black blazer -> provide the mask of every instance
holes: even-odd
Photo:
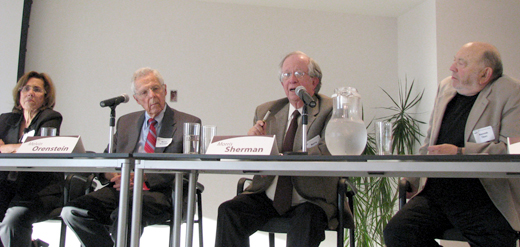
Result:
[[[8,171],[0,172],[0,186],[9,186],[16,191],[17,196],[14,198],[19,198],[21,201],[39,196],[61,193],[63,190],[62,186],[50,186],[48,185],[60,183],[64,180],[64,174],[56,172],[19,172],[17,179],[14,183],[6,180]],[[5,113],[0,115],[0,137],[4,142],[6,144],[14,144],[19,143],[20,124],[23,119],[23,113]],[[57,133],[59,134],[62,118],[61,114],[51,109],[45,109],[36,115],[26,130],[27,131],[35,130],[35,136],[40,136],[40,127],[53,127],[57,129]]]

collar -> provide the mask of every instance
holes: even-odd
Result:
[[[164,116],[166,109],[167,106],[165,105],[164,109],[154,118],[157,122],[157,124],[156,126],[161,124],[164,117]],[[145,124],[148,128],[149,126],[148,120],[151,118],[147,112],[145,110]]]
[[[289,107],[288,120],[289,122],[292,118],[292,112],[293,114],[294,110],[298,110],[300,112],[300,116],[302,113],[303,107],[302,107],[298,109],[297,109],[290,103],[289,102]]]

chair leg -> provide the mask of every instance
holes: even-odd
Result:
[[[197,194],[198,206],[198,211],[197,213],[198,217],[197,221],[199,229],[199,247],[203,247],[203,227],[202,222],[203,218],[202,213],[202,204],[201,193],[199,190]]]
[[[274,233],[269,233],[269,246],[271,247],[275,247],[275,242]]]
[[[67,227],[63,220],[61,220],[60,238],[59,247],[65,247],[66,234],[67,228]]]
[[[350,237],[350,247],[355,247],[355,230],[353,229],[349,229]]]
[[[339,228],[339,227],[338,225],[337,234],[337,247],[344,247],[344,228]]]
[[[344,245],[344,236],[345,234],[344,223],[342,219],[344,218],[344,214],[343,209],[339,209],[338,212],[338,218],[339,223],[336,230],[337,232],[337,247],[343,247]],[[338,197],[339,201],[338,205],[344,205],[344,199],[343,194],[340,194]]]
[[[202,205],[201,192],[197,191],[197,220],[193,222],[198,224],[199,236],[199,246],[202,247],[203,247],[203,231],[202,218],[203,220],[202,211]],[[169,247],[173,247],[173,244],[172,237],[174,233],[173,230],[173,218],[170,225],[170,230]]]
[[[169,241],[169,245],[167,246],[172,247],[173,247],[173,239],[174,231],[173,227],[174,221],[173,222],[173,217],[172,215],[172,220],[170,222],[170,230]]]

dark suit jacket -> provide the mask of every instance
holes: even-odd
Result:
[[[161,125],[160,133],[158,133],[158,137],[169,138],[173,139],[171,143],[166,147],[160,147],[155,149],[155,153],[183,153],[183,126],[185,122],[191,122],[202,123],[199,118],[186,113],[175,110],[166,105],[166,109],[164,115]],[[115,153],[133,153],[138,143],[145,117],[145,111],[134,112],[120,117],[117,122],[117,130],[114,137]],[[170,190],[175,176],[170,174],[157,174],[151,173],[147,175],[147,183],[151,191],[166,191]]]
[[[516,137],[520,136],[520,81],[505,75],[495,81],[487,85],[479,94],[469,114],[465,127],[465,154],[507,154],[507,137]],[[520,228],[520,179],[516,178],[480,178],[481,182],[494,204],[509,222],[512,228],[519,232]],[[420,149],[420,154],[427,154],[427,147],[436,144],[445,110],[448,104],[456,94],[455,88],[453,88],[450,76],[442,81],[439,86],[424,145]],[[495,139],[491,141],[483,143],[476,143],[472,131],[483,128],[488,126],[492,127],[494,133]],[[408,178],[417,187],[420,194],[426,184],[428,178]]]
[[[334,229],[338,226],[337,215],[337,188],[339,177],[319,177],[303,176],[301,177],[292,177],[292,181],[295,189],[302,197],[319,206],[324,210],[329,220],[329,228]],[[319,154],[330,155],[325,145],[324,138],[326,125],[332,114],[332,101],[329,97],[319,94],[314,96],[317,103],[316,107],[312,108],[308,108],[308,123],[307,136],[309,141],[318,135],[321,140],[319,145],[308,149],[309,154]],[[272,115],[266,120],[266,135],[276,135],[277,144],[280,152],[287,127],[289,106],[289,102],[287,98],[283,98],[278,100],[265,103],[257,107],[254,120],[254,124],[264,116],[269,109]],[[276,177],[274,176],[254,176],[252,184],[247,188],[245,193],[258,193],[266,191]],[[302,128],[300,119],[293,147],[293,151],[297,151],[301,150],[302,142]],[[346,211],[348,219],[347,226],[353,227],[352,216],[347,206]]]
[[[58,194],[62,192],[62,186],[48,186],[52,184],[56,184],[61,182],[65,179],[63,173],[52,172],[18,172],[18,175],[15,186],[13,183],[13,189],[17,190],[17,195],[14,200],[20,199],[23,200],[34,197],[36,195],[42,196],[52,194]],[[5,113],[0,115],[0,139],[3,140],[5,144],[15,144],[19,143],[20,124],[23,119],[23,113]],[[46,109],[41,111],[35,116],[27,130],[35,130],[35,136],[39,136],[41,127],[55,127],[59,136],[59,132],[62,120],[61,114],[51,109]],[[9,172],[0,172],[0,183],[4,185],[6,176]]]

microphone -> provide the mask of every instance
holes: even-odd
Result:
[[[120,104],[121,103],[126,103],[129,101],[129,97],[127,94],[123,94],[121,95],[116,97],[101,101],[100,104],[101,107],[114,106],[116,106]]]
[[[304,103],[306,105],[312,108],[316,107],[316,103],[313,98],[309,95],[304,86],[298,86],[295,90],[295,91],[297,95]]]

